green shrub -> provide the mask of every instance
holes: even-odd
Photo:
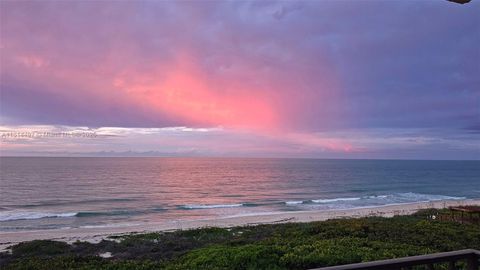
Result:
[[[33,241],[20,243],[12,247],[12,254],[15,256],[29,257],[38,256],[47,256],[62,255],[66,254],[70,252],[70,245],[64,242],[55,241],[47,240],[35,240]]]
[[[171,266],[172,269],[233,269],[237,270],[246,269],[285,269],[279,265],[279,260],[283,252],[277,248],[268,246],[251,244],[237,247],[217,245],[199,249],[193,251],[180,258],[178,262]]]
[[[386,218],[377,217],[354,219],[340,219],[307,223],[294,223],[239,227],[227,229],[219,228],[205,228],[193,230],[142,234],[133,234],[115,238],[121,242],[105,240],[95,244],[80,242],[69,244],[56,241],[40,240],[22,243],[11,247],[12,254],[0,253],[0,269],[163,269],[302,269],[401,257],[468,248],[480,249],[480,226],[441,221],[431,219],[432,211],[426,210],[415,215]],[[98,258],[98,253],[111,252],[113,257],[108,259]]]

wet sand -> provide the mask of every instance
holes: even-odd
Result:
[[[211,219],[182,221],[173,220],[169,222],[155,223],[148,223],[140,225],[117,227],[71,228],[65,229],[46,230],[11,232],[0,232],[0,252],[9,246],[25,241],[41,239],[49,239],[69,242],[80,241],[98,242],[111,236],[134,233],[142,233],[160,231],[167,231],[191,229],[206,227],[229,227],[292,222],[306,222],[319,221],[337,218],[355,218],[371,216],[376,216],[391,217],[397,215],[409,215],[421,209],[434,208],[446,208],[451,206],[468,205],[480,205],[480,199],[470,199],[466,200],[447,200],[431,202],[422,202],[353,209],[337,210],[305,211],[268,213],[245,216],[240,216]]]

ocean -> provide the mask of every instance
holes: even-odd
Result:
[[[1,157],[0,162],[0,232],[16,231],[45,230],[65,228],[89,228],[139,225],[154,222],[176,222],[182,220],[208,219],[276,212],[313,210],[346,209],[449,199],[480,198],[480,161],[427,161],[405,160],[338,160],[316,159],[206,158],[73,158]]]

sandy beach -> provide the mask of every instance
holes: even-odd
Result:
[[[25,241],[44,239],[56,240],[68,242],[81,241],[98,242],[111,236],[133,233],[140,233],[192,229],[206,227],[230,227],[292,222],[306,222],[319,221],[337,218],[355,218],[373,216],[391,217],[397,215],[409,215],[421,209],[434,208],[440,209],[452,206],[467,205],[480,205],[480,199],[468,199],[464,200],[446,200],[430,202],[422,202],[350,209],[341,210],[305,211],[269,213],[244,216],[238,216],[213,219],[178,221],[172,220],[171,222],[155,223],[148,223],[140,225],[130,226],[79,228],[73,228],[53,230],[45,230],[14,232],[0,232],[0,250],[4,250],[9,246]]]

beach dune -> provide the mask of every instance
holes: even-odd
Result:
[[[13,232],[0,232],[0,250],[4,250],[9,246],[25,241],[40,240],[48,239],[69,242],[81,241],[98,242],[111,236],[134,233],[141,233],[192,229],[206,227],[223,227],[250,226],[264,224],[268,224],[292,222],[304,222],[321,221],[330,219],[345,218],[356,218],[372,216],[390,217],[398,215],[408,215],[422,209],[434,208],[439,209],[462,205],[480,205],[480,199],[466,199],[464,200],[444,200],[428,202],[421,202],[349,209],[338,210],[304,211],[265,213],[252,215],[227,217],[214,219],[190,220],[173,220],[169,222],[157,223],[148,223],[140,225],[117,227],[70,228],[66,229],[44,230]]]

